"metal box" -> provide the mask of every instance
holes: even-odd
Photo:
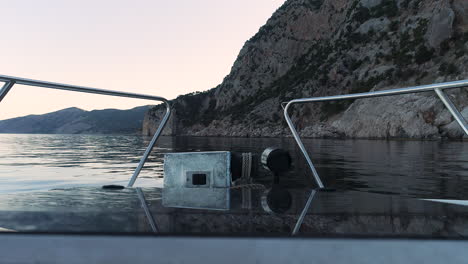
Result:
[[[162,204],[167,207],[190,208],[222,210],[229,210],[230,206],[230,193],[231,181],[230,164],[231,156],[230,152],[224,151],[218,151],[214,152],[165,153],[164,164],[164,187],[162,193]]]

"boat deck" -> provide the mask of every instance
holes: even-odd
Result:
[[[85,187],[87,188],[58,189],[42,192],[11,194],[0,195],[0,227],[18,232],[87,233],[147,233],[152,234],[209,236],[213,235],[254,236],[290,236],[295,229],[295,236],[368,236],[464,238],[468,236],[468,210],[466,206],[403,198],[395,196],[348,191],[330,191],[303,189],[291,189],[292,201],[290,208],[283,213],[269,213],[262,205],[263,190],[250,190],[251,198],[247,203],[243,200],[242,190],[232,190],[231,210],[225,211],[171,208],[161,206],[161,188],[141,188],[146,204],[154,220],[156,231],[151,225],[138,194],[138,188],[127,188],[120,190],[113,190]]]

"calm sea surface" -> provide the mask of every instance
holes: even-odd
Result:
[[[367,140],[324,140],[312,139],[304,142],[326,186],[334,188],[376,193],[393,194],[422,198],[445,198],[468,199],[468,142],[432,141],[389,141]],[[0,134],[0,193],[7,193],[46,190],[56,188],[110,184],[126,184],[137,164],[150,138],[135,136],[109,135],[34,135]],[[314,186],[312,178],[300,153],[291,139],[249,138],[162,137],[151,155],[135,186],[162,186],[163,158],[161,152],[228,150],[259,153],[268,146],[280,146],[290,151],[294,160],[294,172],[284,176],[281,180],[285,185],[296,186]]]

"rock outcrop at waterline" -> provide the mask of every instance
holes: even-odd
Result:
[[[208,136],[258,136],[265,137],[290,135],[282,114],[280,103],[295,98],[363,92],[463,79],[468,79],[468,0],[439,1],[435,0],[288,0],[273,15],[254,37],[246,42],[232,68],[221,84],[206,92],[183,95],[172,101],[175,110],[165,134]],[[295,107],[290,111],[301,135],[311,137],[396,138],[435,138],[442,137],[461,138],[463,133],[439,99],[432,93],[425,93],[370,99],[309,104]],[[143,128],[143,134],[153,134],[164,108],[156,107],[146,113]],[[468,89],[457,89],[447,92],[453,101],[468,119]]]

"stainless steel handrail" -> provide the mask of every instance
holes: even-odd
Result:
[[[468,87],[468,80],[460,80],[462,81],[457,81],[442,83],[410,87],[405,88],[384,90],[371,92],[340,95],[332,96],[318,97],[295,99],[288,102],[284,108],[284,116],[294,138],[297,144],[301,150],[312,172],[316,182],[319,188],[323,188],[324,186],[318,173],[315,168],[307,151],[304,146],[300,137],[288,113],[289,108],[294,104],[298,104],[314,102],[319,102],[341,100],[358,99],[376,97],[404,94],[425,92],[434,91],[444,104],[467,135],[468,135],[468,123],[462,115],[443,91],[445,89],[450,89]]]
[[[166,106],[166,111],[162,119],[158,128],[148,146],[132,176],[128,184],[128,187],[132,187],[140,173],[140,172],[149,156],[169,118],[171,113],[171,109],[169,101],[163,97],[147,95],[143,94],[131,93],[109,90],[80,86],[64,84],[52,82],[42,81],[23,78],[1,75],[0,76],[0,81],[5,83],[0,92],[0,103],[15,84],[62,90],[103,95],[122,97],[131,98],[151,100],[163,102]]]

